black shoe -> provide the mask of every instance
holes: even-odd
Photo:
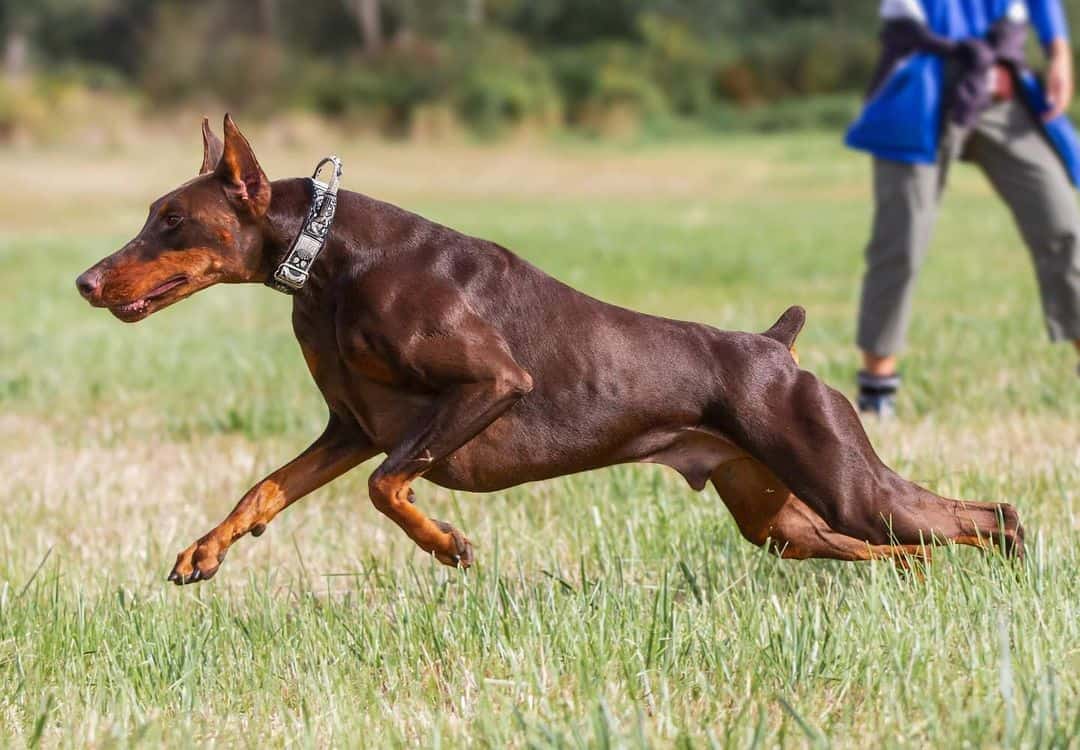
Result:
[[[895,397],[901,381],[900,375],[880,376],[871,374],[861,370],[857,375],[857,382],[859,389],[857,401],[857,406],[860,413],[876,416],[880,418],[890,418],[895,416]]]

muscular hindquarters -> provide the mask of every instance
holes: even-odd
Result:
[[[898,546],[869,544],[865,541],[836,532],[817,514],[798,498],[766,467],[755,459],[745,456],[725,463],[713,472],[712,481],[745,538],[758,546],[766,546],[781,557],[797,559],[822,558],[851,561],[868,560],[882,557],[925,556],[925,550],[919,545]]]
[[[849,402],[810,373],[799,369],[784,346],[764,337],[747,334],[720,333],[716,341],[716,355],[723,371],[710,417],[714,425],[771,470],[791,491],[834,530],[872,544],[919,544],[933,539],[959,539],[994,533],[999,506],[961,503],[943,498],[897,475],[880,460],[871,446],[860,421]]]

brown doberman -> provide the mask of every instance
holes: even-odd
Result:
[[[364,195],[341,191],[321,255],[311,259],[305,284],[294,290],[292,324],[308,367],[330,410],[326,430],[302,454],[251,488],[227,518],[180,554],[168,579],[181,584],[212,578],[231,545],[246,534],[260,535],[275,516],[295,501],[379,453],[387,456],[368,481],[371,501],[423,549],[447,565],[467,567],[473,560],[471,544],[454,526],[429,518],[416,504],[411,486],[420,476],[447,488],[482,492],[627,462],[652,462],[676,469],[696,491],[711,480],[747,539],[788,558],[859,560],[926,555],[930,544],[953,542],[1023,554],[1023,531],[1013,506],[946,499],[898,476],[878,459],[849,400],[798,366],[792,350],[806,313],[793,306],[764,334],[734,332],[642,314],[592,299],[549,276],[499,245],[468,236]],[[152,203],[146,225],[132,241],[82,274],[76,284],[85,299],[132,323],[216,283],[272,283],[302,231],[307,231],[321,194],[317,183],[300,178],[269,182],[244,136],[226,115],[223,144],[203,122],[204,154],[200,175]]]

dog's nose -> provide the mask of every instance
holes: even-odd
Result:
[[[101,273],[96,268],[92,268],[79,276],[76,281],[76,285],[81,295],[85,298],[89,300],[93,299],[99,292],[101,287]]]

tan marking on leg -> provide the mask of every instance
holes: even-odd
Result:
[[[735,519],[744,537],[758,546],[768,545],[771,551],[786,559],[826,558],[853,561],[863,561],[884,558],[903,560],[909,557],[928,558],[927,550],[919,545],[874,545],[835,531],[818,515],[797,497],[766,467],[754,459],[748,457],[725,463],[712,474],[712,481]]]
[[[441,563],[454,567],[468,567],[472,562],[472,549],[469,540],[449,524],[431,519],[415,506],[409,482],[401,477],[379,476],[376,472],[369,481],[369,493],[372,501],[377,509],[392,520],[423,550],[433,554]]]
[[[252,487],[222,522],[178,555],[170,579],[178,583],[187,583],[212,577],[231,545],[246,534],[261,535],[270,521],[292,503],[367,459],[376,451],[368,444],[354,444],[352,436],[343,436],[328,427],[326,432],[299,456]]]

